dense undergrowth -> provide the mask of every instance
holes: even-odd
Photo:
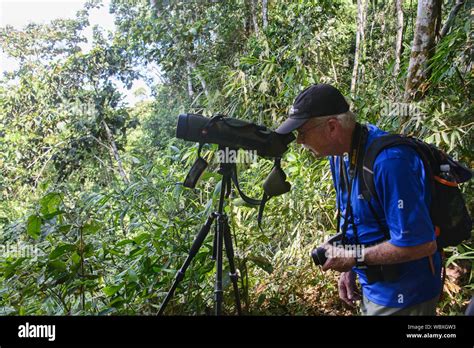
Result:
[[[192,10],[176,3],[166,15],[155,17],[146,2],[125,3],[113,0],[112,6],[118,25],[116,36],[109,38],[97,29],[94,49],[86,54],[75,49],[79,36],[73,35],[85,25],[85,17],[41,27],[32,25],[25,30],[43,56],[36,61],[21,31],[2,28],[3,50],[23,61],[20,69],[0,83],[0,167],[2,171],[0,205],[1,243],[12,252],[0,256],[0,315],[59,315],[156,314],[201,225],[215,208],[220,192],[220,177],[211,145],[203,149],[211,165],[195,190],[183,188],[182,183],[197,153],[197,146],[174,138],[176,116],[181,112],[223,113],[273,127],[283,118],[298,91],[309,84],[319,82],[334,83],[348,95],[352,69],[356,9],[351,1],[304,1],[288,3],[271,2],[268,26],[257,33],[249,29],[247,2],[203,3]],[[245,313],[256,315],[356,315],[337,298],[337,273],[323,273],[313,265],[308,253],[335,231],[334,193],[327,160],[315,160],[310,154],[293,144],[281,163],[292,185],[291,192],[268,201],[261,231],[257,225],[258,208],[246,205],[234,190],[227,204],[240,279],[239,286]],[[464,162],[472,165],[472,86],[468,10],[463,7],[451,32],[438,43],[425,98],[415,103],[403,105],[402,96],[413,28],[407,23],[401,72],[392,77],[393,58],[386,52],[392,49],[395,28],[391,16],[393,9],[375,4],[370,6],[372,24],[368,31],[364,75],[351,106],[361,122],[371,122],[389,131],[410,133],[437,144]],[[215,270],[212,256],[212,237],[207,238],[166,310],[168,314],[212,314]],[[444,298],[437,307],[440,315],[462,314],[473,290],[473,245],[468,243],[446,251],[449,269]],[[129,107],[123,104],[112,78],[128,83],[137,76],[132,67],[137,64],[160,63],[164,82],[153,89],[154,99]],[[238,165],[242,189],[251,197],[261,197],[262,183],[273,165],[270,160],[262,159],[255,163]],[[224,264],[225,313],[234,314],[232,287]],[[190,80],[195,91],[191,98],[186,78],[187,57],[194,59]],[[472,182],[463,187],[470,212],[473,207]],[[109,129],[121,158],[119,162],[111,151],[111,139]],[[414,117],[393,112],[395,108],[418,112]],[[407,19],[416,15],[416,7],[405,5]],[[92,107],[92,114],[76,106]],[[77,107],[64,108],[64,100]]]

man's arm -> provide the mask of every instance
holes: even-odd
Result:
[[[386,242],[370,247],[363,249],[363,261],[368,265],[393,264],[411,261],[423,258],[424,257],[429,256],[435,253],[437,249],[437,245],[435,240],[415,246],[399,247],[394,245],[389,242]]]
[[[431,241],[426,243],[415,246],[399,247],[394,245],[389,242],[384,242],[374,246],[363,249],[363,260],[367,265],[394,264],[416,260],[434,254],[437,249],[436,241]],[[342,249],[340,252],[328,250],[329,257],[321,269],[324,271],[331,269],[341,272],[346,272],[356,265],[355,259],[357,256],[355,251],[348,255]],[[333,249],[336,247],[329,245],[325,245],[325,248]]]

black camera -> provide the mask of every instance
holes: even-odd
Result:
[[[317,249],[312,250],[311,255],[315,265],[320,266],[325,265],[323,264],[327,261],[326,250],[326,249],[322,247],[315,248]],[[327,239],[326,243],[329,244],[341,243],[343,239],[343,234],[341,233],[337,233],[337,234],[333,236],[328,240]]]
[[[281,158],[283,154],[287,151],[289,143],[296,139],[292,133],[283,135],[270,130],[266,127],[245,121],[220,115],[210,118],[197,114],[181,114],[178,118],[176,137],[184,140],[202,143],[212,143],[233,149],[240,149],[256,151],[258,155],[264,157]]]
[[[370,284],[377,282],[393,282],[397,281],[400,277],[400,264],[387,264],[385,265],[367,265],[357,267],[361,270],[365,272],[367,278],[367,282]],[[318,247],[311,252],[311,256],[316,266],[322,266],[327,260],[326,249],[322,247]],[[343,239],[343,233],[338,233],[329,239],[326,243],[333,244],[342,243]]]

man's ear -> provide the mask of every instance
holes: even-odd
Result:
[[[330,132],[330,136],[333,137],[338,137],[341,126],[337,119],[333,118],[332,118],[328,120],[328,127]]]

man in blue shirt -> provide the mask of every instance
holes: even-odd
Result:
[[[356,298],[356,274],[362,287],[362,313],[368,315],[434,315],[441,288],[441,262],[435,239],[435,231],[429,214],[430,196],[429,178],[425,174],[422,161],[414,150],[405,146],[397,146],[383,150],[377,157],[374,164],[374,180],[378,199],[365,200],[361,192],[359,176],[362,175],[354,164],[353,156],[361,156],[372,141],[386,133],[371,124],[365,129],[355,121],[354,114],[349,111],[349,106],[340,92],[330,85],[318,84],[306,89],[296,98],[288,119],[275,131],[282,134],[298,131],[297,142],[309,150],[317,157],[329,156],[332,174],[340,213],[339,226],[347,238],[344,246],[326,245],[328,259],[323,266],[324,271],[331,269],[341,272],[339,283],[339,295],[347,304],[354,306]]]

